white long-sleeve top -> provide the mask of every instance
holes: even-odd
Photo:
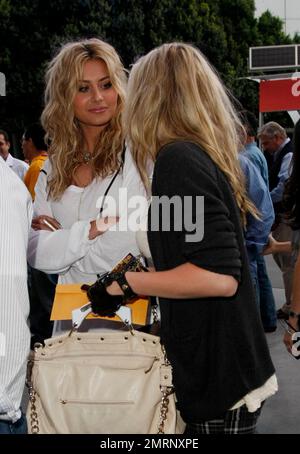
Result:
[[[32,215],[31,197],[25,186],[13,171],[11,171],[4,161],[0,159],[0,419],[15,422],[21,417],[20,404],[25,382],[26,366],[30,343],[30,335],[27,321],[29,310],[29,303],[27,285],[27,268],[26,255],[28,238]]]
[[[123,168],[118,175],[112,185],[105,200],[107,202],[112,202],[102,214],[111,216],[120,215],[120,219],[115,231],[111,229],[93,240],[89,240],[90,221],[97,218],[101,204],[101,200],[113,176],[112,175],[104,179],[95,178],[89,186],[82,188],[72,185],[67,188],[60,200],[56,201],[47,198],[47,180],[51,172],[50,162],[46,161],[44,169],[47,174],[41,172],[35,189],[36,195],[34,206],[34,215],[47,215],[55,218],[61,224],[62,229],[52,232],[43,230],[37,231],[31,230],[28,253],[28,259],[31,266],[50,274],[59,273],[59,283],[87,283],[95,281],[97,275],[112,269],[115,264],[129,252],[135,254],[139,253],[135,238],[135,231],[138,227],[133,228],[132,222],[137,206],[140,202],[146,203],[146,197],[145,190],[130,152],[127,150],[125,154],[125,160]],[[127,214],[130,224],[129,228],[124,220]],[[126,191],[129,208],[123,197]],[[124,231],[119,231],[120,225],[125,226]],[[117,210],[112,209],[114,204]]]

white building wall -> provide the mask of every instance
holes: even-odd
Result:
[[[284,31],[292,36],[296,33],[300,33],[300,0],[255,0],[256,8],[256,17],[260,17],[262,13],[268,10],[275,16],[279,16],[284,22]]]

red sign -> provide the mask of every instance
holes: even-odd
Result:
[[[287,111],[300,110],[300,78],[292,78],[294,79],[275,80],[271,80],[261,81],[259,85],[260,86],[259,95],[260,98],[259,107],[260,112]]]

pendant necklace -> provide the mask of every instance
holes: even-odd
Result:
[[[88,152],[84,152],[83,155],[83,159],[82,157],[83,163],[88,164],[92,159],[93,158],[92,153]]]

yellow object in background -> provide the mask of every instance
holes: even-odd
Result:
[[[42,152],[42,153],[34,158],[33,158],[27,171],[24,177],[24,183],[27,187],[31,195],[33,200],[35,199],[35,191],[34,189],[41,170],[43,168],[45,161],[48,157],[47,153],[46,152]]]
[[[57,284],[54,302],[51,314],[51,320],[72,320],[72,311],[88,303],[87,293],[81,290],[81,284]],[[148,298],[138,298],[126,306],[131,307],[132,317],[132,324],[143,325],[147,324],[148,309],[149,303]],[[104,319],[112,321],[121,322],[121,320],[117,317],[103,317],[90,314],[86,319]]]

